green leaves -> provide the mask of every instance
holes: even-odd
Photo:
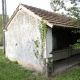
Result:
[[[0,13],[0,35],[2,31],[2,15]]]
[[[0,46],[4,45],[3,44],[3,36],[2,25],[2,15],[0,13]]]
[[[64,3],[63,0],[51,0],[50,4],[52,9],[55,11],[58,11],[64,7],[64,5],[63,7]]]
[[[80,43],[74,43],[76,44],[72,45],[72,48],[76,50],[79,49],[80,49]]]
[[[41,40],[43,43],[46,37],[47,30],[46,23],[45,24],[43,20],[41,20],[40,23],[39,27],[41,38]]]
[[[69,17],[74,17],[78,19],[80,19],[80,0],[51,0],[50,4],[52,9],[54,10],[52,11],[59,11],[63,9],[64,11],[62,13],[66,11],[67,13],[67,15],[71,16]],[[67,6],[67,4],[68,4],[68,5]]]
[[[43,20],[43,18],[39,23],[39,28],[41,41],[41,57],[43,60],[44,49],[46,37],[47,32],[47,28],[46,24]]]
[[[66,15],[70,17],[70,18],[74,18],[72,21],[72,25],[80,28],[80,0],[51,0],[50,4],[52,9],[55,11],[59,11],[63,9],[65,10],[62,12],[64,15],[66,11],[68,13]],[[72,45],[73,50],[74,49],[80,49],[80,39],[78,40],[77,41],[74,45]],[[77,35],[76,33],[80,33],[80,29],[76,29],[78,30],[71,31],[73,32]]]
[[[80,49],[80,39],[78,39],[76,43],[72,45],[69,46],[71,47],[75,50]]]
[[[80,43],[80,39],[78,39],[77,42]]]

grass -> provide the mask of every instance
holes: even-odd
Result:
[[[0,80],[46,80],[44,79],[48,80],[47,79],[42,77],[41,74],[38,73],[37,77],[36,75],[33,75],[34,72],[26,69],[22,67],[16,62],[12,62],[6,58],[4,54],[3,55],[2,50],[0,50]]]
[[[4,53],[3,55],[1,49],[0,52],[0,80],[27,80],[28,79],[32,72],[32,71],[25,69],[21,68],[20,65],[19,66],[17,62],[13,62],[9,61],[6,57],[5,59]]]
[[[17,62],[12,62],[6,58],[5,57],[5,56],[2,52],[2,50],[0,50],[0,80],[80,80],[80,68],[75,69],[67,73],[61,75],[54,78],[44,78],[40,75],[42,74],[38,74],[37,76],[33,75],[33,71],[31,71],[21,67]]]
[[[54,79],[51,80],[80,80],[80,68],[76,68],[78,69],[75,69],[67,73],[54,78]]]

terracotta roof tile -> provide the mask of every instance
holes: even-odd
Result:
[[[64,25],[64,27],[77,27],[72,25],[72,20],[69,18],[65,16],[63,16],[59,14],[52,12],[41,9],[34,7],[23,4],[22,5],[31,11],[35,14],[38,15],[38,16],[43,18],[43,19],[48,21],[49,23],[53,23],[57,24]]]
[[[20,4],[16,9],[11,17],[5,27],[4,30],[7,30],[7,28],[10,23],[16,14],[19,10],[19,6],[21,5],[26,8],[32,12],[36,15],[37,15],[43,19],[47,21],[47,22],[57,26],[66,27],[75,28],[79,28],[77,26],[73,26],[72,24],[72,20],[74,19],[71,19],[65,16],[63,16],[59,14],[53,12],[49,12],[49,11],[38,8],[30,6],[24,4]],[[79,25],[80,25],[80,24],[79,23]]]

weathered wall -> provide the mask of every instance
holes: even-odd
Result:
[[[52,54],[50,54],[52,51],[52,44],[53,46],[52,37],[52,30],[49,26],[47,30],[46,41],[46,47],[47,45],[46,50],[46,58],[48,58],[52,57]]]
[[[34,41],[39,40],[37,41],[41,42],[40,38],[40,34],[38,26],[39,26],[38,21],[37,19],[31,16],[26,12],[23,10],[22,10],[18,11],[18,12],[11,22],[8,27],[8,31],[5,32],[5,36],[6,48],[6,57],[7,57],[12,60],[14,60],[12,61],[16,60],[21,64],[24,66],[34,70],[41,71],[42,73],[43,69],[44,65],[43,66],[43,61],[37,58],[35,54],[36,53],[36,49],[37,49],[35,44]],[[38,55],[40,55],[40,50],[42,49],[38,48]]]

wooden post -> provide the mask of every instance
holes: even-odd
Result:
[[[6,5],[6,0],[2,0],[2,28],[3,30],[7,22],[7,13],[6,8],[7,10]],[[3,32],[3,44],[4,48],[3,51],[5,54],[5,32]]]

